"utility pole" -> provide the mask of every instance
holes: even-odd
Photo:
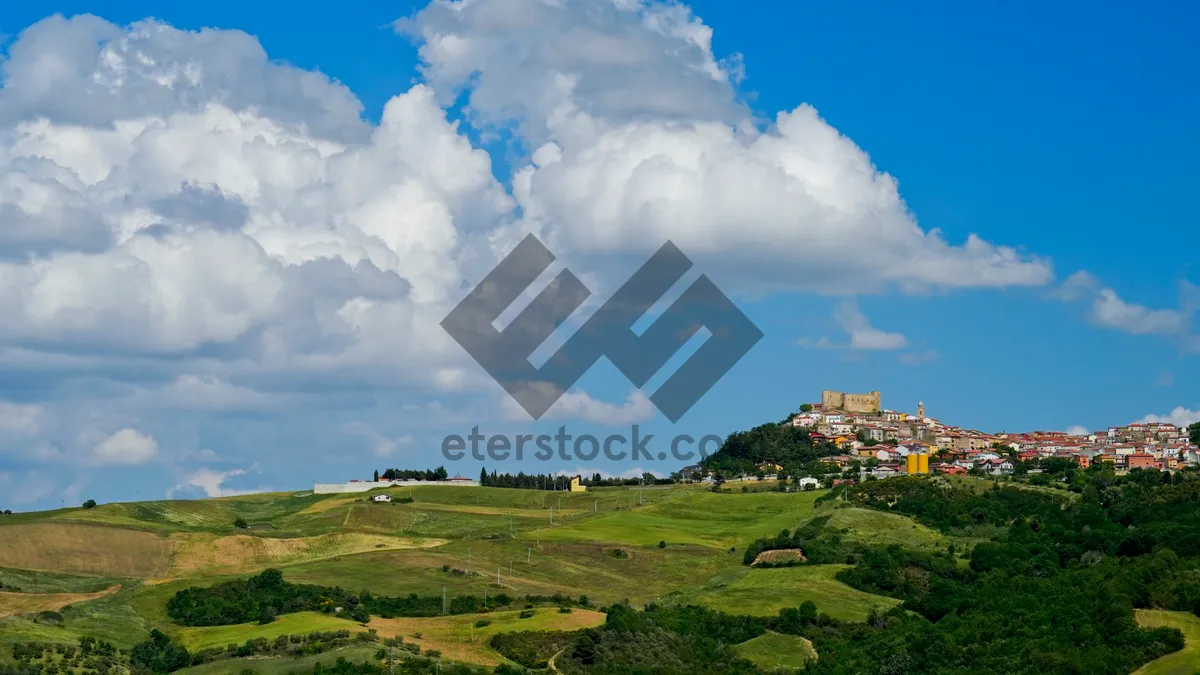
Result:
[[[447,614],[448,610],[447,605],[446,588],[444,585],[443,590],[443,609],[442,613],[443,615]]]
[[[502,567],[498,566],[497,571],[497,585],[500,586],[501,584],[501,568]],[[486,594],[486,590],[485,588],[485,592]],[[510,564],[511,566],[511,561]]]
[[[549,521],[552,526],[553,522],[553,506],[552,504],[549,510]]]
[[[527,548],[527,563],[528,565],[531,561],[531,548]]]
[[[471,572],[472,552],[471,547],[469,547],[468,552],[468,566],[467,570],[469,574]]]

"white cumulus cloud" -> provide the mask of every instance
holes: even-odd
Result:
[[[1185,428],[1193,423],[1200,422],[1200,410],[1193,410],[1180,406],[1173,409],[1170,413],[1163,415],[1149,414],[1137,421],[1147,423],[1153,422],[1170,423],[1182,428]]]
[[[869,319],[859,308],[856,299],[847,299],[840,302],[833,313],[833,319],[849,337],[848,343],[844,344],[835,343],[825,336],[814,340],[810,338],[799,338],[796,343],[803,347],[823,349],[836,349],[844,347],[854,350],[883,351],[902,349],[908,346],[908,340],[903,334],[883,331],[872,326]],[[923,354],[901,355],[900,360],[906,363],[918,363],[931,360],[937,356],[936,352],[927,352]]]
[[[225,482],[231,478],[247,474],[247,469],[232,469],[224,471],[218,471],[207,469],[200,469],[185,477],[182,482],[172,487],[167,493],[167,497],[171,498],[183,493],[197,489],[209,498],[235,496],[269,491],[269,488],[263,487],[252,489],[234,489],[225,487]]]
[[[461,4],[437,0],[401,28],[419,37],[425,76],[444,102],[468,89],[470,118],[482,125],[515,124],[539,161],[519,169],[512,187],[530,230],[541,232],[573,250],[597,252],[652,251],[669,239],[707,264],[734,267],[747,282],[831,290],[871,290],[888,283],[906,287],[986,287],[1045,284],[1053,277],[1048,263],[970,235],[960,244],[949,243],[937,230],[922,230],[899,194],[897,180],[874,166],[867,153],[805,105],[779,113],[763,128],[738,98],[730,71],[711,51],[711,30],[681,4],[652,2],[546,2],[542,0],[482,0]]]
[[[115,465],[128,466],[144,464],[154,459],[158,453],[158,445],[154,438],[131,428],[125,428],[114,433],[97,445],[94,449],[93,458],[96,463],[103,465]]]

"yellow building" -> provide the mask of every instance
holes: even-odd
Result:
[[[582,492],[587,490],[587,487],[581,483],[581,476],[575,476],[570,479],[569,492]]]

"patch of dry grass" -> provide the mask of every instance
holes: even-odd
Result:
[[[763,563],[771,563],[773,564],[791,562],[803,562],[807,560],[800,549],[778,549],[772,550],[764,551],[757,556],[753,562],[754,566]]]
[[[7,616],[44,611],[56,611],[66,606],[88,601],[112,594],[120,589],[120,585],[114,585],[104,590],[93,593],[20,593],[0,592],[0,616]]]
[[[570,631],[599,626],[605,622],[605,614],[596,611],[576,608],[570,613],[560,613],[554,607],[539,607],[535,615],[527,619],[519,619],[520,610],[429,618],[372,619],[367,627],[376,630],[381,637],[402,636],[405,642],[419,645],[423,650],[433,649],[441,652],[444,659],[485,666],[495,666],[505,661],[487,643],[496,633],[535,630]],[[484,627],[474,627],[475,621],[487,618],[492,623]],[[419,632],[422,638],[414,637]]]
[[[237,535],[220,536],[206,533],[175,533],[169,537],[173,556],[167,576],[176,577],[253,572],[268,567],[276,567],[366,552],[430,547],[444,544],[443,540],[410,538],[351,532],[309,537],[277,538]]]
[[[0,526],[0,567],[83,575],[125,578],[144,578],[160,576],[169,568],[171,548],[166,539],[156,533],[106,526],[42,521],[26,524]]]

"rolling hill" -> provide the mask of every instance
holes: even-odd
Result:
[[[857,591],[832,578],[837,565],[754,571],[741,564],[742,550],[751,540],[795,527],[813,518],[821,491],[787,494],[774,492],[724,493],[683,485],[646,488],[602,488],[580,493],[508,489],[425,486],[384,490],[403,503],[375,504],[364,495],[315,495],[305,492],[263,494],[206,500],[126,503],[16,515],[0,519],[0,580],[10,592],[0,593],[0,660],[9,659],[13,642],[73,643],[88,634],[128,649],[156,628],[191,648],[319,630],[364,630],[359,623],[323,614],[288,614],[265,626],[196,628],[177,625],[166,615],[166,602],[179,590],[245,577],[267,567],[281,569],[287,580],[389,596],[483,594],[588,596],[591,603],[671,601],[764,614],[810,599],[831,616],[859,621],[869,609],[895,606],[895,600]],[[486,637],[503,630],[572,630],[596,624],[602,615],[580,609],[570,613],[544,611],[525,621],[494,611],[484,628],[474,629],[474,618],[374,619],[367,625],[381,637],[396,635],[467,663],[490,667],[506,661],[488,647]],[[905,518],[851,509],[836,522],[861,536],[888,539],[887,531],[900,527],[911,540],[913,523]],[[920,542],[933,547],[943,543],[922,528]],[[46,609],[61,617],[48,622],[36,614]],[[249,527],[234,528],[239,518]]]

